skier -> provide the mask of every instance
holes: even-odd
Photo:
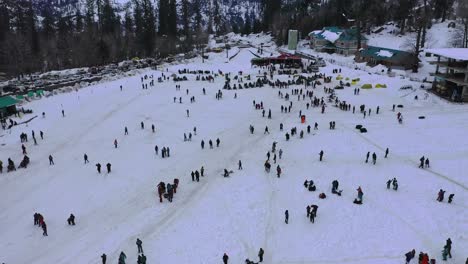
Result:
[[[322,149],[319,153],[319,160],[322,161],[324,152],[323,151]]]
[[[243,168],[242,169],[242,164],[241,160],[239,160],[238,165],[238,170],[242,170]]]
[[[428,168],[429,168],[429,160],[430,159],[426,158],[425,163],[425,167]]]
[[[389,153],[389,148],[386,148],[384,159],[385,157],[386,159]]]
[[[84,155],[84,161],[85,165],[87,163],[89,163],[88,157],[86,153]]]
[[[195,171],[195,178],[198,183],[199,181],[199,179],[200,175],[198,171],[199,170]]]
[[[441,189],[440,188],[440,192],[439,190],[437,201],[442,202],[444,199],[444,195],[445,191]]]
[[[67,218],[68,225],[75,225],[75,221],[73,220],[75,220],[75,216],[72,214],[71,213],[68,219]]]
[[[47,226],[45,222],[46,221],[42,221],[41,227],[43,231],[43,236],[48,236],[47,231]]]
[[[398,183],[395,177],[392,182],[393,188],[393,190],[397,191],[398,189]]]
[[[209,141],[210,149],[213,149],[213,143],[211,139]]]
[[[52,155],[49,155],[49,165],[54,165],[54,163]]]
[[[361,187],[359,186],[357,190],[358,193],[357,197],[358,195],[357,199],[354,200],[354,203],[357,204],[362,204],[363,194]]]
[[[187,108],[186,113],[187,117],[189,117],[189,110]]]
[[[65,117],[65,115],[64,110],[60,111],[62,112],[62,116]]]
[[[107,255],[106,254],[102,254],[101,256],[102,262],[102,264],[106,264]]]
[[[43,135],[44,135],[43,131],[40,131],[40,136],[42,141],[43,139]]]
[[[264,134],[269,134],[268,126],[266,126],[265,129]]]
[[[449,237],[446,241],[447,254],[449,258],[452,258],[451,252],[451,248],[452,242],[450,238]]]
[[[128,129],[125,125],[124,131],[124,135],[128,135]]]
[[[202,166],[200,170],[200,173],[203,178],[204,176],[204,167]]]
[[[388,180],[386,184],[387,184],[387,189],[390,189],[390,185],[392,181],[393,180]]]
[[[142,242],[139,238],[137,238],[136,243],[138,249],[138,253],[143,253]]]
[[[286,210],[285,213],[285,223],[288,224],[289,216],[288,210]]]
[[[254,132],[254,128],[251,124],[249,128],[250,129],[250,133],[253,134]]]
[[[144,122],[141,122],[141,129],[144,129]],[[123,252],[122,251],[122,253],[123,253]]]
[[[218,137],[216,140],[216,146],[219,147],[220,141]]]
[[[283,158],[282,157],[283,152],[281,148],[279,151],[279,159]]]
[[[408,252],[405,254],[406,260],[406,264],[408,264],[411,260],[412,259],[414,258],[415,254],[415,249],[411,250],[413,251]]]
[[[419,168],[424,168],[424,164],[425,158],[423,155],[420,159],[420,163]]]
[[[110,173],[111,171],[111,164],[109,163],[106,164],[107,169],[107,173]]]
[[[370,157],[370,152],[367,152],[366,156],[366,160],[365,163],[368,163],[369,155]]]
[[[264,251],[261,247],[258,254],[259,258],[259,262],[263,262],[263,259]]]
[[[23,143],[21,147],[22,149],[22,154],[25,155],[27,154],[26,149],[26,148]]]
[[[157,156],[158,154],[158,146],[156,144],[155,148],[155,152]]]
[[[277,167],[277,177],[280,178],[282,170],[281,169],[279,165]]]
[[[193,181],[195,181],[195,174],[193,170],[191,173],[192,182]]]
[[[203,140],[201,142],[201,148],[204,149],[204,144],[205,144]]]
[[[318,124],[316,121],[314,125],[314,130],[318,130]]]
[[[316,205],[312,205],[311,207],[310,220],[313,224],[317,213],[318,206]]]
[[[101,172],[101,165],[102,164],[98,163],[96,165],[98,173],[100,174]]]
[[[377,157],[375,151],[372,155],[373,163],[375,166],[376,162]]]
[[[453,193],[449,195],[448,199],[448,203],[452,203],[452,202],[454,195]]]
[[[116,138],[114,141],[114,145],[116,149],[118,147],[118,143]]]
[[[120,254],[118,261],[118,264],[125,264],[126,256],[124,252],[122,251]]]
[[[307,204],[306,210],[307,214],[308,219],[309,218],[311,210],[311,207],[308,205]]]
[[[152,124],[152,132],[155,133],[155,126],[156,125]]]
[[[225,252],[222,258],[223,259],[223,263],[225,264],[228,264],[228,260],[229,258],[227,254]]]

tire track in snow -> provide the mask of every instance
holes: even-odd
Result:
[[[468,187],[457,181],[452,179],[449,177],[443,174],[434,171],[430,169],[424,169],[424,171],[429,173],[442,179],[444,179],[464,189],[464,190],[468,190]],[[357,132],[348,126],[343,124],[344,125],[342,126],[351,131],[360,137],[365,141],[370,144],[384,152],[385,152],[385,148],[368,138]],[[392,154],[392,156],[394,156],[407,163],[412,165],[413,166],[415,165],[413,161],[409,158],[396,154]]]

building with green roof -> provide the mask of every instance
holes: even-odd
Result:
[[[362,49],[356,54],[355,61],[360,62],[366,62],[370,66],[374,66],[380,64],[392,69],[396,69],[409,70],[419,63],[419,59],[416,58],[412,53],[404,51],[373,46],[368,46]]]
[[[3,96],[5,97],[0,97],[0,117],[2,118],[11,114],[14,114],[16,111],[16,105],[19,101],[10,96]]]
[[[310,40],[310,47],[319,52],[336,53],[347,56],[355,54],[358,50],[358,37],[359,39],[358,30],[355,28],[345,29],[337,27],[325,27],[321,30],[314,31],[309,34]],[[361,33],[360,37],[361,41],[361,47],[367,47],[367,39]]]

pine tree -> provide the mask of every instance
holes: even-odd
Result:
[[[154,12],[154,8],[152,4],[151,0],[142,0],[142,11],[143,15],[142,26],[142,30],[145,56],[153,56],[153,53],[156,40],[156,21]]]
[[[75,31],[78,33],[82,32],[83,28],[83,17],[80,10],[78,9],[75,14]]]
[[[251,25],[249,15],[248,17],[247,12],[244,17],[244,24],[243,28],[242,33],[243,34],[247,35],[251,33]]]
[[[95,26],[95,22],[94,15],[95,17],[95,12],[94,7],[95,9],[94,0],[86,0],[86,11],[85,20],[86,30],[91,33],[92,32],[93,32]]]
[[[218,0],[213,0],[213,9],[212,13],[213,19],[213,23],[215,30],[215,32],[218,36],[221,32],[221,18],[220,9],[219,5]]]
[[[193,43],[191,30],[190,29],[190,24],[189,17],[190,17],[188,4],[188,0],[182,0],[182,18],[183,30],[183,34],[185,37],[184,47],[185,51],[187,51],[191,49]]]
[[[158,15],[159,22],[158,33],[160,36],[167,35],[168,33],[168,28],[169,20],[168,22],[169,6],[169,0],[160,0],[159,3],[159,17]]]
[[[55,17],[51,8],[50,5],[46,5],[43,10],[42,17],[43,17],[42,24],[42,32],[45,38],[48,39],[54,37],[55,33]]]
[[[114,34],[117,29],[115,27],[116,22],[117,24],[116,16],[114,12],[114,10],[110,2],[110,0],[105,0],[100,4],[102,4],[101,9],[100,19],[101,29],[101,33],[105,35],[106,34]]]
[[[176,0],[169,0],[169,4],[168,23],[168,36],[173,39],[175,39],[177,35],[177,9]]]
[[[10,32],[10,18],[9,9],[8,9],[6,4],[0,4],[0,42],[4,40]]]

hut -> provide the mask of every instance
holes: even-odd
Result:
[[[12,114],[16,113],[16,105],[19,101],[10,96],[3,96],[5,97],[0,97],[0,117],[2,118]]]
[[[394,69],[409,70],[413,68],[415,64],[419,63],[419,60],[416,60],[414,55],[408,52],[399,50],[385,48],[373,46],[369,46],[362,49],[356,53],[355,60],[357,62],[366,62],[370,66],[375,66],[379,64],[386,66],[389,68]]]

